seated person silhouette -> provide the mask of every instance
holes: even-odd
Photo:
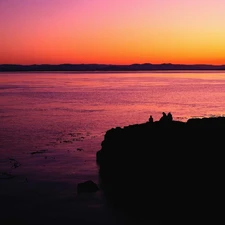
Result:
[[[170,123],[173,119],[172,114],[169,112],[167,116],[167,119]]]
[[[172,122],[173,118],[172,119],[172,114],[169,112],[167,116],[165,112],[161,113],[164,115],[160,118],[160,121],[165,123],[166,122]]]
[[[162,113],[163,115],[160,119],[161,122],[166,122],[167,120],[167,116],[165,112]]]

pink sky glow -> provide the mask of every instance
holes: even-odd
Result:
[[[195,63],[225,64],[225,0],[219,0],[99,0],[0,0],[0,64],[7,63],[30,64],[50,63],[54,64],[63,63],[108,63],[119,64],[142,63],[148,62],[153,63],[184,63],[188,64]]]

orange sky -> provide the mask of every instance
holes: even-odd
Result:
[[[99,0],[0,0],[0,63],[36,64],[49,63],[53,64],[64,63],[103,63],[112,64],[151,63],[174,63],[197,64],[201,63],[212,64],[225,64],[225,0],[219,0]]]

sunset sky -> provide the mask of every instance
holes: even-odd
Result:
[[[151,63],[220,64],[225,64],[225,0],[220,0],[0,0],[0,64],[10,63],[23,64],[39,64],[48,63],[52,64],[67,63],[95,63],[118,64]]]

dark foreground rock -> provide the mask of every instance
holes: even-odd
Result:
[[[175,121],[170,117],[169,119],[163,118],[159,121],[153,122],[152,117],[147,123],[132,125],[122,128],[119,127],[108,130],[105,135],[101,150],[97,152],[96,158],[99,169],[99,175],[102,189],[109,204],[115,208],[136,218],[148,218],[153,219],[178,221],[179,224],[186,222],[193,224],[211,220],[215,222],[222,215],[222,210],[221,206],[222,200],[224,173],[224,158],[223,154],[224,150],[225,134],[225,117],[189,119],[187,122]]]

